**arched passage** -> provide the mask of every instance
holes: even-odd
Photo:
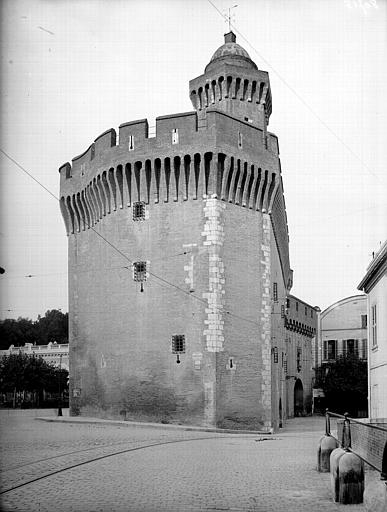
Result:
[[[295,383],[294,390],[294,416],[301,416],[303,412],[304,406],[304,400],[303,385],[301,380],[297,379]]]

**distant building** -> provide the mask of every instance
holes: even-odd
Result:
[[[367,295],[368,327],[368,332],[369,346],[368,350],[369,392],[369,417],[371,420],[387,420],[387,240],[376,254],[368,267],[365,275],[358,287],[359,290],[363,290]]]
[[[331,305],[322,312],[319,319],[317,363],[317,367],[336,360],[339,356],[352,354],[357,356],[361,359],[367,360],[367,300],[366,295],[355,295],[340,300]]]
[[[45,361],[63,369],[69,370],[69,344],[59,344],[55,342],[51,342],[46,345],[35,345],[31,343],[26,343],[25,345],[18,347],[11,345],[8,350],[0,350],[0,357],[22,353],[31,356],[42,357]]]

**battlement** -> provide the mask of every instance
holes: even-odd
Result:
[[[156,118],[156,137],[149,137],[149,124],[147,119],[136,120],[124,123],[119,126],[118,135],[114,128],[107,130],[97,137],[91,145],[82,153],[74,157],[71,164],[67,162],[60,167],[61,183],[69,178],[90,176],[90,171],[103,165],[112,165],[116,159],[131,158],[137,155],[146,156],[156,152],[181,151],[182,147],[186,151],[187,146],[215,145],[221,143],[240,149],[240,142],[242,137],[243,149],[253,154],[259,151],[267,150],[275,155],[279,154],[277,137],[271,133],[264,134],[264,131],[251,124],[248,118],[241,120],[213,107],[207,109],[205,118],[199,119],[196,111],[160,116]]]

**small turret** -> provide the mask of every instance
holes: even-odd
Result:
[[[190,81],[190,98],[194,108],[198,111],[199,117],[205,117],[207,108],[215,108],[223,111],[234,117],[260,128],[265,131],[271,114],[271,94],[268,73],[264,71],[260,71],[245,49],[236,43],[236,36],[232,31],[224,35],[225,43],[216,50],[206,68],[204,74]]]

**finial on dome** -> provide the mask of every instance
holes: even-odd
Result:
[[[236,41],[236,36],[232,31],[228,32],[230,33],[224,34],[225,43],[235,43]]]

